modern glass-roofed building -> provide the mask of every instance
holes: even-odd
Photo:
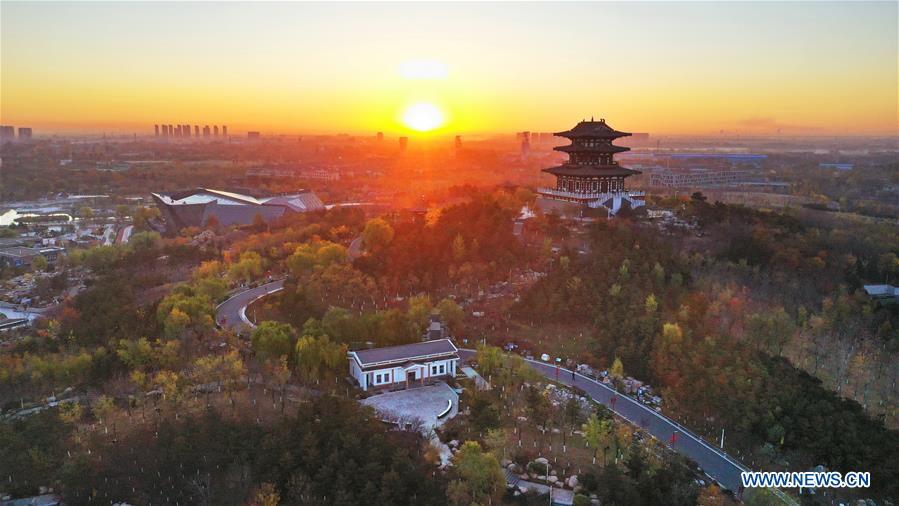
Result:
[[[310,190],[303,190],[292,194],[267,197],[255,197],[243,194],[206,188],[199,188],[191,190],[168,193],[153,193],[152,195],[165,221],[167,230],[174,233],[185,227],[204,227],[213,216],[222,226],[239,225],[251,225],[258,215],[267,223],[275,220],[291,212],[304,212],[321,210],[325,208],[318,196]]]

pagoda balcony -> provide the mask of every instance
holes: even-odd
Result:
[[[630,191],[626,190],[596,193],[588,192],[571,192],[548,188],[538,188],[537,193],[544,195],[568,199],[589,200],[602,200],[617,197],[630,197],[632,198],[645,197],[645,191]]]

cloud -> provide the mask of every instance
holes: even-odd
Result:
[[[440,61],[419,59],[406,61],[400,64],[399,68],[399,72],[401,76],[407,79],[445,79],[448,75],[448,67]]]

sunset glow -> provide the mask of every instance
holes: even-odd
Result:
[[[571,119],[603,113],[628,130],[668,134],[828,135],[895,134],[897,130],[897,3],[663,2],[633,2],[489,4],[398,4],[252,3],[46,3],[4,2],[0,34],[2,97],[0,116],[5,124],[30,124],[42,131],[139,132],[160,121],[230,125],[233,132],[310,133],[395,133],[432,128],[451,134],[554,130],[567,127]],[[416,109],[408,122],[403,111],[418,101],[439,104],[441,115]],[[162,25],[171,36],[159,36]]]
[[[444,124],[444,115],[434,104],[426,102],[419,102],[410,106],[404,111],[402,119],[404,124],[414,130],[421,132],[425,132],[433,130]]]

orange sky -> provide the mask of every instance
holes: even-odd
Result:
[[[36,128],[38,134],[54,131],[152,132],[153,123],[227,124],[232,134],[254,129],[272,133],[405,132],[402,113],[411,103],[426,102],[436,106],[446,119],[438,134],[560,130],[589,115],[604,116],[620,129],[665,134],[709,134],[713,133],[829,135],[897,134],[897,6],[896,2],[760,3],[498,3],[494,4],[146,3],[4,3],[0,11],[0,122]],[[406,63],[412,59],[432,62],[411,73]]]

